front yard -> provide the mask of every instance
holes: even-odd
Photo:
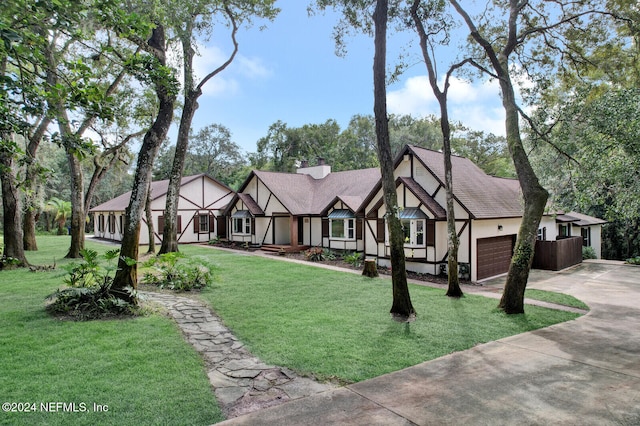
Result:
[[[205,300],[253,353],[267,363],[283,366],[314,377],[346,383],[360,381],[493,340],[576,318],[576,314],[528,306],[526,315],[508,316],[495,309],[496,301],[478,296],[467,296],[460,300],[448,299],[442,290],[412,285],[410,289],[413,303],[418,313],[417,321],[408,325],[392,322],[388,313],[391,302],[391,283],[387,277],[371,279],[356,275],[229,252],[201,246],[181,246],[181,251],[191,257],[203,257],[216,265],[217,282],[203,292],[185,294]],[[163,314],[155,311],[134,319],[82,322],[63,321],[51,317],[44,311],[44,298],[62,285],[64,257],[68,244],[68,237],[38,237],[39,251],[26,254],[33,264],[52,264],[56,258],[57,270],[49,272],[5,271],[0,272],[0,373],[3,402],[37,403],[35,412],[3,412],[0,417],[1,424],[210,424],[222,420],[200,357],[184,340],[175,324]],[[41,410],[41,403],[66,403],[56,412]],[[113,247],[87,240],[87,247],[103,252]],[[62,412],[75,407],[77,412]]]

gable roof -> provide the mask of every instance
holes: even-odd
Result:
[[[466,158],[451,155],[454,198],[476,219],[516,217],[522,216],[523,210],[520,187],[518,180],[489,176],[470,160]],[[407,145],[396,159],[396,166],[402,160],[402,156],[410,152],[424,165],[443,186],[445,181],[444,162],[442,153],[411,145]]]
[[[291,215],[320,215],[338,200],[342,201],[352,210],[356,212],[364,200],[380,179],[380,172],[378,168],[371,168],[358,170],[334,172],[321,179],[315,179],[309,175],[296,173],[269,172],[253,170],[239,191],[238,198],[254,177],[264,184],[286,209]],[[236,201],[235,197],[232,204]]]
[[[248,210],[252,215],[257,216],[264,216],[265,212],[262,209],[253,198],[250,194],[238,193],[237,195],[243,202],[246,206]]]
[[[129,191],[121,195],[105,202],[90,209],[89,212],[100,211],[123,211],[128,207],[130,200],[132,191]],[[165,195],[168,191],[169,179],[151,182],[151,201],[155,200]],[[231,192],[233,191],[228,186],[207,174],[202,173],[195,175],[182,177],[181,182],[181,187],[193,181],[204,177],[216,183]]]
[[[446,219],[446,210],[429,195],[414,179],[406,177],[400,177],[398,181],[402,182],[420,201],[423,204],[431,211],[436,219]]]
[[[601,225],[607,223],[607,221],[598,218],[576,212],[572,211],[571,212],[558,214],[556,217],[556,223],[563,223],[570,222],[574,225],[582,227],[586,226],[597,225]]]

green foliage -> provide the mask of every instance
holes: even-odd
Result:
[[[46,299],[53,301],[46,307],[49,311],[56,314],[67,315],[79,320],[84,320],[100,318],[116,315],[131,315],[137,313],[137,307],[132,303],[114,295],[111,290],[114,278],[109,274],[114,273],[117,267],[113,264],[119,253],[117,249],[108,251],[100,256],[97,251],[90,249],[82,249],[80,252],[83,258],[82,263],[71,263],[62,267],[68,272],[64,282],[68,287],[48,295]],[[135,299],[135,291],[129,287],[126,291]],[[107,261],[106,267],[101,264],[100,258]]]
[[[635,257],[627,259],[626,262],[628,264],[636,265],[640,265],[640,256],[635,256]]]
[[[331,261],[336,259],[337,257],[334,251],[328,248],[324,248],[323,251],[323,257],[327,260]]]
[[[176,252],[162,254],[145,262],[144,266],[153,268],[154,272],[146,272],[142,280],[144,284],[154,285],[160,288],[166,288],[177,291],[183,291],[200,290],[210,286],[214,279],[214,274],[215,266],[200,258],[190,258],[184,263],[179,263],[179,260],[185,258],[184,254]]]
[[[362,265],[363,255],[361,252],[352,252],[354,253],[349,253],[344,256],[344,261],[350,264],[354,267],[359,267]]]
[[[582,258],[583,260],[588,259],[596,259],[597,257],[596,253],[594,248],[590,246],[583,246],[582,249]]]
[[[307,261],[317,262],[325,260],[324,252],[323,248],[319,247],[313,247],[307,250],[303,253]]]

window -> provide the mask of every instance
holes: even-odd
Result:
[[[159,235],[163,235],[164,231],[164,227],[165,221],[164,216],[159,216],[158,219],[158,223],[156,231]],[[182,216],[178,214],[177,219],[177,233],[180,234],[182,233]]]
[[[232,230],[233,234],[247,235],[251,235],[252,231],[252,218],[250,213],[246,210],[237,210],[232,216]]]
[[[418,208],[405,208],[400,210],[398,215],[401,222],[404,235],[405,246],[412,247],[424,247],[427,241],[431,242],[426,234],[428,229],[427,216],[423,211]]]
[[[103,214],[100,214],[98,217],[98,231],[100,232],[104,232],[105,230],[105,218]]]
[[[356,240],[356,220],[354,215],[350,210],[342,209],[335,209],[328,214],[329,222],[329,233],[330,237],[335,239]]]
[[[109,233],[114,234],[115,232],[115,216],[114,214],[110,214],[108,218],[108,231]]]
[[[568,225],[564,225],[560,224],[559,227],[558,237],[561,238],[563,238],[571,236],[570,228]]]
[[[250,235],[251,233],[251,222],[250,218],[233,218],[233,233],[236,234],[243,234]]]
[[[538,228],[537,233],[537,240],[546,240],[546,227],[541,227],[543,228]]]
[[[355,221],[354,217],[349,219],[330,219],[330,232],[331,238],[344,239],[352,240],[355,239]]]
[[[591,235],[590,228],[581,228],[581,235],[583,239],[583,246],[591,246]]]
[[[425,245],[425,237],[424,233],[426,220],[422,219],[402,219],[401,222],[404,234],[405,246],[424,247]]]
[[[209,215],[207,214],[200,214],[199,217],[199,232],[201,233],[205,233],[209,232]]]

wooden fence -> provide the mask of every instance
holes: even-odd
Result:
[[[550,270],[557,271],[582,262],[582,253],[583,237],[569,237],[553,241],[544,241],[540,240],[536,241],[534,258],[532,268],[537,269]]]

